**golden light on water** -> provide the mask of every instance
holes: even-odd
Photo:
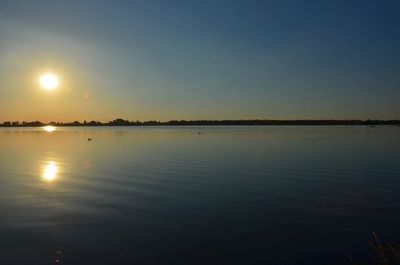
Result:
[[[43,178],[41,179],[47,182],[51,182],[55,180],[57,178],[58,168],[57,164],[53,161],[49,161],[46,166],[45,166],[41,177]]]
[[[48,73],[44,74],[39,77],[39,83],[40,85],[44,90],[51,91],[55,89],[59,86],[59,79],[56,74],[51,73]]]
[[[42,127],[43,129],[44,130],[48,132],[52,132],[56,130],[56,127],[54,126],[49,125],[47,126]]]

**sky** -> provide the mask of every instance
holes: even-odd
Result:
[[[325,1],[315,0],[237,1],[209,0],[197,1],[117,0],[113,1],[97,0],[78,1],[46,0],[0,0],[0,122],[9,120],[72,121],[95,120],[106,121],[118,118],[133,120],[212,119],[399,119],[400,77],[400,2],[396,0]],[[60,87],[50,92],[43,90],[38,83],[39,76],[47,72],[55,73],[60,78]]]

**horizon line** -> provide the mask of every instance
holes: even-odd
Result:
[[[229,119],[215,120],[217,119],[209,120],[204,119],[194,120],[170,120],[166,121],[148,120],[144,121],[136,120],[125,120],[121,118],[118,118],[110,121],[104,122],[94,120],[88,121],[84,120],[83,122],[78,121],[62,122],[56,122],[52,121],[47,123],[38,120],[34,121],[8,121],[0,122],[0,127],[37,127],[49,125],[58,126],[179,126],[202,125],[400,125],[400,119]]]

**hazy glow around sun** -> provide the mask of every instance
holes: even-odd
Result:
[[[56,89],[59,85],[59,80],[57,76],[55,74],[51,73],[47,73],[42,75],[39,77],[39,83],[42,88],[46,90],[52,90]]]

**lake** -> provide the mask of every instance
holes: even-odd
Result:
[[[371,254],[368,241],[372,239],[372,232],[400,239],[400,128],[387,126],[372,128],[365,126],[302,126],[214,127],[62,127],[50,133],[39,128],[0,128],[0,264],[75,264],[172,264],[348,264],[347,256],[351,256],[362,263]]]

